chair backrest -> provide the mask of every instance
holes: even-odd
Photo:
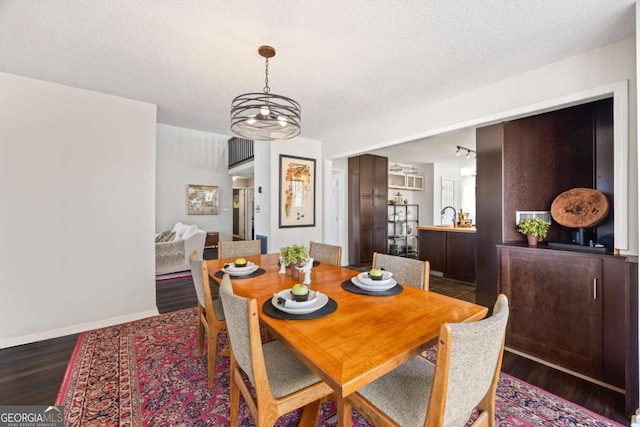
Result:
[[[309,250],[309,256],[315,260],[328,263],[334,265],[340,266],[342,257],[342,247],[334,245],[327,244],[310,241]]]
[[[228,274],[224,274],[220,284],[220,294],[226,317],[228,335],[231,345],[231,350],[235,359],[240,367],[247,375],[255,387],[257,385],[255,380],[254,371],[254,362],[253,358],[257,358],[258,365],[265,369],[263,374],[266,375],[266,368],[264,368],[264,356],[262,352],[262,347],[256,300],[245,298],[234,294],[231,282]],[[258,375],[263,376],[261,371]]]
[[[198,251],[193,251],[189,258],[189,262],[196,294],[199,303],[201,307],[205,308],[205,300],[203,292],[202,260],[199,259]],[[207,280],[208,283],[208,277]]]
[[[373,257],[373,263],[372,268],[382,268],[393,273],[393,278],[400,283],[426,290],[429,290],[429,271],[430,269],[429,262],[410,258],[395,256],[374,252]]]
[[[242,241],[227,241],[218,243],[218,258],[220,259],[241,257],[257,255],[261,255],[261,245],[259,240],[246,240]]]
[[[495,395],[501,367],[506,327],[509,314],[508,299],[502,293],[496,302],[492,316],[477,322],[446,324],[441,325],[433,385],[431,393],[426,425],[464,425],[476,405],[481,410],[495,406]]]

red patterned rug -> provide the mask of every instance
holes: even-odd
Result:
[[[207,387],[206,356],[197,357],[196,308],[161,315],[112,327],[85,332],[80,335],[55,405],[65,405],[66,426],[217,426],[228,425],[229,402],[228,397],[229,379],[228,358],[217,356],[216,377],[213,389]],[[605,427],[621,425],[505,374],[502,373],[497,393],[496,426],[596,426]],[[329,402],[323,406],[318,426],[335,426],[335,403]],[[279,418],[276,426],[296,426],[300,410]],[[247,408],[242,404],[240,426],[255,426]],[[369,426],[365,419],[354,412],[353,426]],[[222,333],[218,342],[218,352],[226,345],[226,334]]]

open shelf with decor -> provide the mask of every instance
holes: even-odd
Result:
[[[418,232],[419,209],[417,204],[388,204],[388,238],[389,242],[388,253],[392,255],[414,258],[418,258],[418,244],[417,240]]]

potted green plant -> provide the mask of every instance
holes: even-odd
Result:
[[[517,226],[519,232],[527,236],[529,246],[537,246],[537,243],[545,238],[546,238],[549,228],[549,224],[542,219],[538,218],[527,218],[519,222]]]
[[[292,277],[295,278],[299,276],[299,271],[295,266],[300,266],[302,262],[306,261],[308,259],[309,255],[307,248],[301,245],[295,245],[286,246],[281,248],[280,251],[281,262],[285,265],[289,266],[291,271]]]

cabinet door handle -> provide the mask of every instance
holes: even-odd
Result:
[[[597,278],[594,278],[593,281],[593,299],[597,299]]]

